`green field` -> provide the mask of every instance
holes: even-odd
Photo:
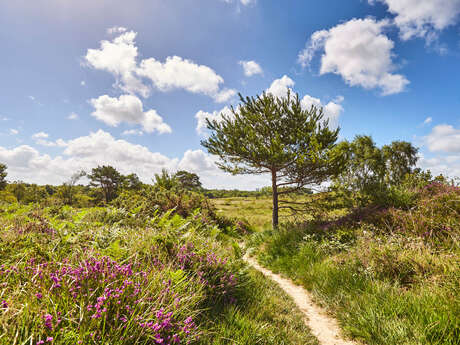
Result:
[[[211,203],[216,207],[218,214],[221,214],[227,217],[243,219],[247,220],[255,229],[260,230],[270,229],[272,225],[272,201],[271,197],[230,197],[226,198],[221,198],[211,199]],[[309,215],[301,214],[293,215],[291,211],[287,209],[280,209],[280,215],[281,221],[300,221],[305,219],[309,219]],[[308,197],[302,196],[300,197],[293,197],[289,199],[298,202],[303,202],[309,199]]]

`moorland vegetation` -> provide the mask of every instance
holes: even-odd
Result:
[[[455,181],[417,168],[418,150],[408,142],[398,141],[379,147],[370,136],[358,135],[351,141],[337,141],[339,129],[330,129],[320,108],[303,108],[297,95],[278,98],[265,94],[252,98],[241,98],[241,105],[219,121],[207,121],[210,135],[202,144],[220,158],[219,167],[234,174],[267,174],[272,185],[255,191],[207,190],[202,186],[198,175],[186,171],[153,173],[152,183],[144,183],[134,174],[124,175],[111,166],[98,166],[87,172],[77,171],[62,185],[39,185],[7,180],[7,166],[0,163],[0,344],[317,344],[303,322],[301,314],[280,289],[249,268],[242,259],[245,252],[256,257],[264,266],[291,278],[311,291],[316,301],[338,319],[345,335],[368,344],[460,344],[460,188]]]

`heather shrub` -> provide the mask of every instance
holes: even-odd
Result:
[[[200,214],[196,213],[188,219],[167,212],[161,216],[157,214],[147,220],[123,209],[116,208],[75,210],[70,208],[35,210],[30,206],[8,207],[0,211],[3,230],[0,234],[0,305],[0,324],[4,334],[0,344],[9,344],[10,339],[16,338],[18,343],[43,344],[176,344],[199,343],[204,328],[200,325],[207,322],[201,314],[208,308],[224,308],[237,302],[240,286],[244,279],[239,272],[242,263],[237,260],[228,261],[229,252],[215,240],[220,230],[215,225],[202,223]]]

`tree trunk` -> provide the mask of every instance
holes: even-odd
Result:
[[[274,169],[272,172],[272,196],[273,200],[272,219],[272,224],[274,229],[278,228],[278,200],[277,179],[276,172]]]

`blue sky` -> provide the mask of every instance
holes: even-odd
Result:
[[[264,176],[230,176],[216,169],[213,158],[199,145],[207,132],[201,125],[206,117],[216,117],[238,101],[236,94],[255,95],[265,91],[281,96],[290,88],[299,93],[306,107],[312,104],[323,106],[331,124],[341,126],[341,138],[351,139],[358,134],[370,134],[380,146],[397,139],[410,141],[420,148],[419,166],[452,176],[460,176],[460,0],[361,0],[293,1],[243,0],[107,1],[18,0],[0,3],[0,21],[5,29],[0,32],[2,51],[0,59],[0,161],[8,165],[9,179],[41,183],[62,183],[77,169],[90,169],[100,164],[111,164],[124,173],[135,172],[147,183],[161,169],[186,169],[199,173],[206,187],[246,188],[250,189],[269,184]]]

